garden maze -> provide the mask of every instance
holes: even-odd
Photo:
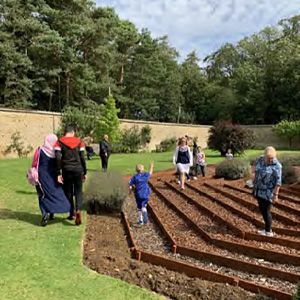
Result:
[[[278,202],[272,207],[274,237],[262,236],[257,234],[257,230],[262,229],[264,225],[255,199],[241,181],[232,182],[209,178],[204,180],[192,181],[187,183],[185,191],[180,191],[177,181],[172,177],[166,175],[153,178],[151,182],[152,194],[149,204],[151,223],[142,227],[134,226],[136,221],[129,210],[125,210],[124,218],[131,244],[132,253],[136,259],[164,267],[168,269],[184,273],[191,277],[197,277],[211,281],[231,284],[255,293],[260,293],[278,299],[291,299],[296,289],[296,285],[300,280],[300,186],[291,186],[287,188],[282,188]]]

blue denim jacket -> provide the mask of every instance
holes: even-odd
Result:
[[[254,185],[254,196],[264,199],[268,201],[272,202],[274,189],[275,189],[276,185],[281,185],[282,177],[282,166],[279,161],[275,158],[270,165],[265,162],[264,156],[260,156],[256,165]]]

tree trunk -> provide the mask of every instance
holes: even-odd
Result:
[[[48,110],[51,111],[52,109],[52,99],[53,95],[51,92],[49,95],[49,105]]]
[[[66,75],[66,104],[68,107],[70,100],[70,76],[68,72]]]
[[[120,78],[119,83],[122,84],[124,80],[124,66],[122,63],[121,67]]]
[[[61,83],[60,76],[58,76],[58,99],[59,107],[59,111],[60,113],[62,108],[61,105]]]

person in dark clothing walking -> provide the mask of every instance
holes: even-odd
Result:
[[[65,134],[57,143],[55,147],[55,151],[57,166],[57,181],[61,184],[63,184],[64,191],[71,205],[70,214],[68,218],[70,220],[75,219],[75,224],[80,226],[81,222],[81,209],[83,197],[82,186],[87,172],[85,160],[84,155],[84,145],[78,137],[75,137],[75,130],[73,126],[67,126],[65,129]],[[73,196],[75,196],[75,211],[74,209],[74,205]]]
[[[108,164],[108,160],[111,153],[111,147],[109,143],[108,142],[108,135],[104,135],[102,141],[100,141],[99,146],[99,154],[101,161],[102,167],[102,171],[105,172],[107,171]]]

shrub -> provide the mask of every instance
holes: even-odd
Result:
[[[216,123],[210,128],[209,133],[208,144],[209,148],[215,150],[220,151],[221,155],[224,157],[228,149],[231,149],[233,154],[242,154],[246,149],[253,148],[255,141],[255,139],[253,131],[249,129],[243,128],[241,126],[232,124],[231,122],[220,121]]]
[[[27,145],[27,147],[25,147],[24,142],[23,142],[21,137],[20,132],[16,131],[11,136],[11,142],[5,150],[4,153],[6,155],[12,152],[16,152],[19,158],[22,157],[27,157],[30,152],[32,152],[33,148],[31,145]]]
[[[122,151],[120,152],[129,153],[136,153],[139,151],[141,144],[141,138],[140,131],[137,125],[132,127],[128,129],[124,129],[122,133],[121,143],[122,147],[121,146]]]
[[[243,178],[247,177],[251,175],[251,167],[249,161],[235,159],[233,160],[226,160],[217,165],[216,168],[215,173],[216,177],[221,178],[232,180]]]
[[[145,126],[140,130],[138,126],[134,126],[128,129],[124,129],[122,132],[120,141],[117,143],[113,143],[112,146],[112,151],[115,153],[136,153],[143,149],[151,140],[151,127],[147,125],[148,126]]]
[[[299,166],[300,166],[300,155],[294,154],[282,154],[278,156],[279,161],[284,165]]]
[[[300,166],[300,155],[294,154],[279,154],[278,159],[282,165],[282,183],[285,184],[290,184],[298,182],[300,182],[300,171],[296,168],[294,167],[299,166]],[[250,165],[255,166],[257,162],[258,158],[253,156],[250,160]]]
[[[300,300],[300,283],[298,283],[297,286],[297,290],[294,296],[293,295],[293,300]]]
[[[284,154],[284,153],[278,155],[278,159],[282,165],[300,166],[300,155],[296,154]],[[259,157],[251,157],[250,160],[250,164],[253,166],[255,166],[257,162],[258,158]]]
[[[162,140],[156,150],[158,152],[165,152],[174,150],[176,146],[177,139],[174,137],[170,138],[169,138]]]
[[[282,183],[285,184],[291,184],[295,183],[300,182],[300,174],[299,170],[298,170],[293,166],[289,164],[283,164],[282,171]]]
[[[277,124],[278,125],[273,126],[273,129],[278,136],[288,139],[289,143],[289,147],[291,148],[292,144],[292,140],[297,136],[299,136],[300,132],[300,120],[296,121],[290,121],[284,120]]]
[[[117,142],[111,143],[111,149],[112,153],[124,153],[124,148],[121,141]]]
[[[147,125],[142,128],[140,133],[141,145],[145,147],[146,145],[150,143],[151,139],[151,127],[148,125]]]
[[[85,202],[88,214],[99,214],[105,212],[121,212],[122,210],[123,204],[128,194],[126,186],[121,175],[112,172],[106,173],[94,172],[88,180],[87,186],[85,194]]]

